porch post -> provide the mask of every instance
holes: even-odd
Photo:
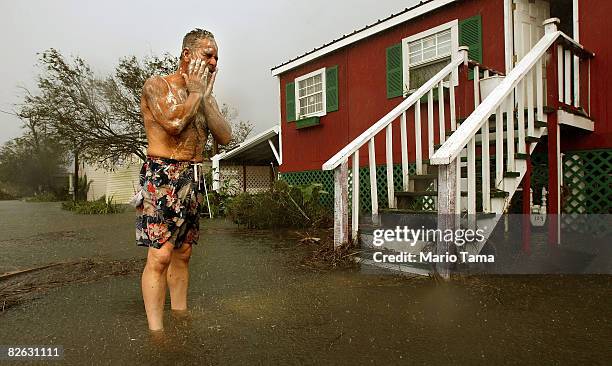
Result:
[[[219,157],[220,156],[216,155],[212,157],[212,182],[213,188],[212,186],[213,191],[217,191],[218,192],[220,188],[220,164]]]
[[[530,242],[531,238],[531,223],[530,219],[531,209],[531,194],[530,196],[531,188],[531,184],[532,166],[530,156],[528,156],[526,163],[527,168],[523,179],[522,186],[522,229],[522,249],[524,254],[530,254],[531,252]]]
[[[560,181],[559,177],[561,156],[560,147],[560,143],[559,128],[557,114],[551,114],[548,118],[548,177],[549,181],[548,218],[548,243],[553,246],[560,244],[560,238],[559,234],[560,226]]]
[[[547,211],[548,233],[548,243],[551,245],[556,245],[560,243],[560,187],[559,170],[561,158],[558,118],[557,112],[547,115],[548,147],[548,163],[549,195]],[[547,104],[551,105],[558,109],[559,99],[558,90],[560,86],[560,81],[558,77],[558,73],[563,70],[558,70],[559,64],[554,61],[558,59],[558,47],[551,47],[551,61],[547,69],[548,90],[547,91]],[[558,18],[550,18],[544,22],[545,30],[546,33],[557,32],[560,21]]]
[[[246,165],[243,164],[242,166],[243,174],[243,192],[246,192],[247,190],[247,180]]]
[[[334,169],[334,248],[337,249],[342,245],[348,242],[348,232],[349,228],[348,221],[348,160],[345,160],[343,163]]]
[[[456,230],[455,211],[458,197],[457,196],[457,164],[452,160],[450,164],[438,166],[438,229],[443,233],[447,230]],[[449,254],[454,254],[455,251],[454,242],[448,242],[443,240],[446,235],[440,235],[436,247],[436,254],[440,255]],[[451,264],[446,262],[436,264],[436,271],[443,279],[450,279],[450,274]]]

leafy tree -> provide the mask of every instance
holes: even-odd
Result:
[[[62,187],[58,186],[57,177],[64,172],[64,168],[68,162],[68,155],[64,146],[60,144],[54,139],[38,131],[36,134],[27,131],[23,136],[6,142],[0,149],[0,181],[7,183],[11,186],[18,188],[17,195],[28,195],[51,192],[61,196]]]

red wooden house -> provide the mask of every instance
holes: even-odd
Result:
[[[381,215],[417,211],[464,214],[501,214],[509,211],[513,201],[522,198],[524,212],[529,213],[528,191],[532,182],[549,190],[548,213],[610,213],[612,209],[612,113],[608,110],[612,97],[608,76],[612,68],[612,24],[606,15],[612,13],[612,2],[601,0],[429,0],[345,35],[273,68],[271,73],[279,79],[282,176],[291,183],[323,182],[330,194],[328,202],[335,212],[336,243],[343,242],[360,231],[359,212],[379,223]],[[552,225],[551,240],[559,240]]]

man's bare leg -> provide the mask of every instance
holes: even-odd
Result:
[[[192,250],[192,246],[189,244],[183,244],[181,247],[173,250],[170,264],[167,273],[167,283],[170,291],[171,303],[171,310],[182,311],[187,310],[187,295],[189,276],[189,262]]]
[[[149,328],[151,330],[159,330],[163,329],[163,314],[166,290],[166,273],[170,264],[172,256],[173,244],[166,241],[159,250],[150,246],[148,253],[147,260],[142,276],[142,291]]]

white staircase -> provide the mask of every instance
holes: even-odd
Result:
[[[372,246],[372,232],[378,228],[391,228],[402,224],[402,215],[428,215],[435,220],[423,221],[441,230],[464,228],[484,229],[486,239],[464,249],[473,254],[478,254],[499,220],[507,209],[527,170],[527,159],[547,130],[548,113],[552,112],[546,105],[547,71],[554,63],[546,64],[549,50],[557,54],[557,79],[560,103],[576,107],[580,105],[579,67],[572,67],[581,59],[588,59],[594,55],[557,29],[554,19],[545,22],[546,34],[489,95],[480,102],[479,78],[482,66],[467,60],[467,49],[462,48],[447,66],[390,112],[326,162],[322,169],[335,171],[335,245],[340,245],[349,240],[348,163],[352,159],[352,212],[359,213],[359,152],[367,143],[370,177],[372,219],[360,224],[358,214],[351,215],[352,238],[361,237],[363,246]],[[455,113],[455,75],[466,68],[474,68],[474,90],[475,110],[459,125]],[[388,210],[379,210],[376,171],[375,137],[385,131]],[[436,242],[421,241],[412,246],[388,240],[382,247],[391,252],[416,253],[426,251],[441,253],[452,252],[452,242],[437,239]],[[393,170],[392,124],[399,121],[401,140],[402,187],[394,187]],[[415,151],[416,176],[409,176],[408,144],[414,144]],[[408,141],[407,113],[414,113],[414,141]],[[444,88],[448,85],[449,118],[446,118],[445,103],[435,103],[433,92],[437,88],[439,102],[445,100]],[[426,210],[417,206],[425,196],[434,201],[436,210]],[[427,100],[426,120],[423,121],[421,101],[424,96]],[[449,269],[442,266],[437,269],[445,278],[449,273]],[[428,269],[413,265],[412,272],[421,273]],[[489,76],[494,70],[484,69],[484,76]],[[424,134],[422,123],[428,124]]]

